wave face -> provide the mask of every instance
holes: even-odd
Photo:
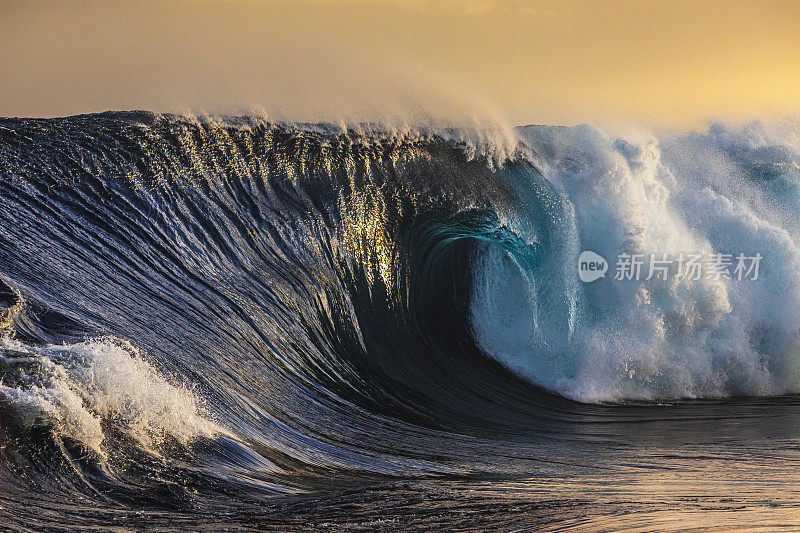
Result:
[[[800,127],[752,125],[740,130],[715,125],[708,132],[635,141],[609,138],[594,128],[523,127],[514,146],[471,131],[340,129],[324,125],[275,124],[253,118],[202,120],[139,113],[111,113],[51,120],[0,119],[0,300],[3,305],[0,367],[0,495],[20,524],[97,523],[104,514],[139,508],[184,520],[205,515],[250,517],[269,502],[269,518],[287,525],[302,513],[287,495],[389,480],[544,477],[566,469],[574,473],[608,457],[621,458],[620,442],[635,438],[665,441],[676,426],[651,427],[659,412],[655,404],[616,406],[633,402],[800,393],[799,223]],[[592,250],[612,262],[620,254],[740,253],[764,256],[758,281],[716,279],[578,280],[576,267],[581,250]],[[428,491],[404,485],[405,498]],[[343,518],[351,512],[318,500]]]

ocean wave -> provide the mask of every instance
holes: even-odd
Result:
[[[740,395],[767,396],[798,392],[798,310],[798,130],[790,125],[713,126],[708,132],[626,140],[612,138],[594,128],[523,127],[512,135],[428,128],[278,124],[255,118],[187,118],[139,112],[40,120],[0,119],[0,263],[3,341],[0,345],[0,423],[21,454],[4,458],[11,466],[56,444],[87,486],[113,500],[152,485],[154,476],[172,479],[170,502],[194,501],[190,492],[295,491],[351,479],[505,474],[526,470],[526,457],[555,460],[547,439],[595,439],[596,425],[623,416],[610,404]],[[613,263],[619,254],[739,253],[764,256],[760,279],[605,279],[581,283],[576,265],[583,250],[591,250]],[[500,465],[486,451],[501,441],[514,461]],[[615,425],[605,437],[626,434]],[[96,452],[88,460],[76,448]]]

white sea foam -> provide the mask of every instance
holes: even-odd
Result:
[[[557,276],[544,280],[513,269],[505,253],[489,252],[480,261],[472,305],[473,325],[479,342],[488,353],[538,385],[582,401],[779,394],[800,391],[800,216],[800,126],[787,123],[776,126],[754,124],[738,130],[715,125],[708,132],[628,140],[610,138],[587,125],[573,128],[537,127],[522,129],[525,138],[542,159],[546,177],[574,208],[571,224],[582,249],[595,251],[610,261],[610,272],[606,278],[579,287],[579,317],[567,344],[553,351],[544,315],[526,294],[545,283],[562,283]],[[621,252],[677,255],[683,252],[763,254],[760,280],[616,280],[612,279],[616,259]],[[555,288],[556,297],[569,298],[569,286]],[[562,257],[562,264],[576,265],[576,257]]]
[[[144,448],[150,448],[169,436],[183,443],[202,436],[210,437],[224,430],[208,417],[195,394],[185,387],[171,383],[143,358],[137,349],[127,342],[112,338],[100,338],[76,344],[38,347],[27,345],[17,340],[6,338],[0,340],[0,363],[7,368],[5,383],[0,383],[0,401],[6,403],[16,422],[24,426],[45,423],[53,426],[62,434],[80,442],[101,454],[104,437],[102,422],[108,422],[138,441]]]

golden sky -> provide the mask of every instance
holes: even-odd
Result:
[[[465,122],[542,123],[564,124],[621,122],[651,126],[686,127],[717,119],[736,121],[797,115],[800,110],[800,1],[620,1],[370,0],[184,0],[78,1],[0,0],[0,116],[53,116],[116,109],[222,113],[265,112],[280,119],[352,121],[396,117],[417,120],[427,117]]]

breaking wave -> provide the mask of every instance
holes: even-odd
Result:
[[[151,493],[150,506],[216,506],[216,495],[296,492],[361,479],[529,472],[525,457],[546,457],[548,438],[591,438],[593,424],[625,417],[612,404],[742,395],[768,396],[800,392],[800,272],[798,205],[800,201],[800,129],[795,125],[712,126],[708,132],[617,140],[592,127],[523,126],[509,136],[431,128],[387,131],[376,126],[341,128],[324,125],[278,124],[255,118],[197,119],[141,113],[110,113],[51,120],[2,119],[0,125],[0,273],[3,309],[0,349],[0,434],[7,442],[0,463],[11,484],[24,484],[22,473],[37,465],[58,485],[102,501],[127,502]],[[582,250],[592,250],[610,261],[626,254],[739,253],[763,256],[759,280],[663,278],[580,282],[575,265]],[[488,451],[498,439],[526,447],[499,465]]]

